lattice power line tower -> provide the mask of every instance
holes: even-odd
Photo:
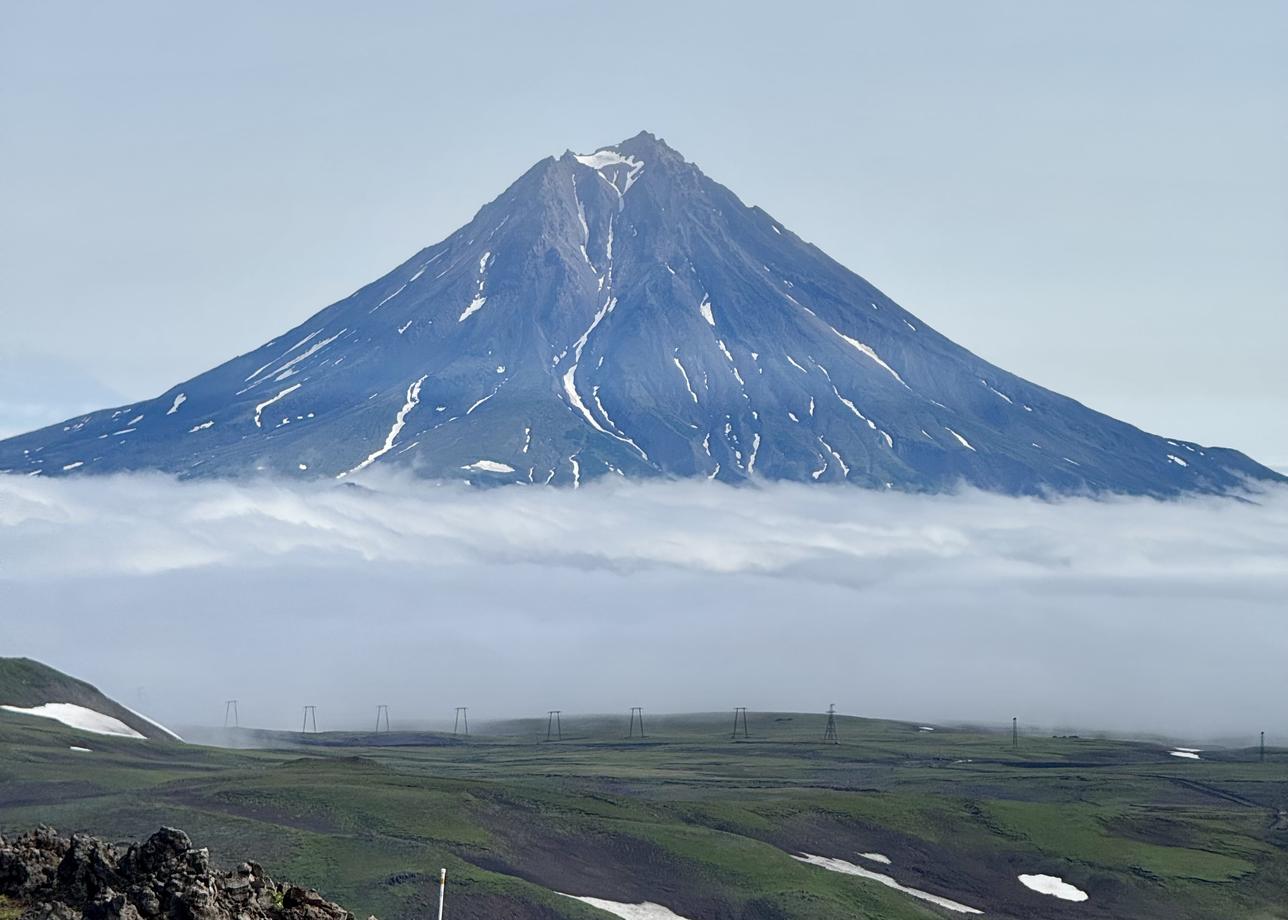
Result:
[[[635,738],[635,726],[638,719],[639,733],[639,738],[645,739],[643,713],[642,707],[631,707],[630,723],[628,733],[628,739]]]
[[[547,741],[557,740],[561,741],[562,737],[560,716],[561,710],[552,710],[548,712],[548,720],[547,731],[545,739]]]
[[[463,722],[464,734],[467,738],[469,736],[468,715],[468,707],[456,707],[453,734],[455,735],[459,734]]]
[[[736,707],[734,711],[733,732],[730,740],[736,740],[739,736],[739,726],[741,721],[741,730],[743,739],[749,739],[749,732],[747,722],[747,712],[746,707]]]
[[[830,704],[827,714],[827,721],[823,738],[824,743],[839,744],[835,714],[835,704]]]
[[[224,724],[224,728],[239,728],[238,701],[234,699],[226,701]]]
[[[310,733],[310,723],[312,733],[317,733],[316,708],[314,705],[305,705],[303,708],[303,723],[301,733]]]
[[[384,704],[379,704],[377,709],[376,724],[376,733],[381,733],[381,722],[383,716],[384,727],[384,731],[389,732],[390,730],[388,705]]]

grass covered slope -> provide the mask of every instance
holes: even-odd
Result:
[[[55,704],[69,704],[109,717],[150,740],[176,740],[175,736],[156,724],[110,699],[93,686],[30,658],[0,657],[0,705],[29,709]],[[16,719],[31,721],[36,717],[0,709],[0,722]],[[64,731],[77,731],[63,725]]]
[[[362,734],[272,737],[273,751],[142,745],[113,740],[87,755],[68,751],[52,725],[0,720],[0,824],[8,830],[44,822],[116,837],[144,837],[159,824],[177,825],[210,845],[215,861],[228,865],[249,857],[352,908],[389,919],[421,915],[433,904],[437,867],[449,868],[449,918],[602,918],[608,915],[556,892],[630,903],[652,901],[689,920],[962,917],[869,879],[835,873],[792,858],[805,853],[848,861],[920,890],[1005,918],[1285,918],[1288,883],[1288,753],[1275,750],[1260,764],[1254,751],[1204,751],[1198,761],[1176,759],[1161,745],[1072,738],[1023,738],[1015,751],[1008,735],[841,718],[839,745],[822,745],[819,715],[751,713],[751,739],[731,741],[729,715],[650,718],[648,739],[627,741],[625,719],[564,719],[564,742],[543,743],[545,720],[488,726],[487,733],[445,744],[440,735],[395,746]],[[1085,902],[1062,901],[1020,885],[1018,874],[1056,875],[1089,895]],[[881,854],[889,864],[865,860],[863,854]]]

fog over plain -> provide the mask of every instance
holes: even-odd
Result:
[[[933,496],[785,484],[733,487],[703,482],[599,482],[578,490],[517,487],[488,490],[376,475],[357,486],[271,481],[178,481],[155,474],[51,480],[0,475],[0,654],[33,656],[90,681],[127,704],[174,724],[220,723],[225,699],[237,697],[244,726],[294,728],[302,704],[317,704],[320,728],[367,727],[378,703],[390,704],[395,726],[448,724],[455,705],[469,705],[473,721],[546,712],[705,711],[732,709],[821,711],[832,701],[845,713],[925,721],[1006,722],[1013,713],[1035,729],[1095,729],[1196,738],[1288,737],[1282,706],[1288,650],[1288,489],[1272,488],[1252,500],[1022,499],[973,492]]]

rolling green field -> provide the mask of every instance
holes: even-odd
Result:
[[[1164,745],[1090,739],[1023,737],[1015,750],[1005,734],[841,717],[839,745],[822,745],[822,715],[750,713],[750,740],[731,741],[731,714],[650,717],[648,740],[626,740],[626,718],[564,718],[564,741],[544,743],[545,720],[487,725],[467,741],[426,733],[300,735],[236,732],[220,739],[259,750],[92,737],[43,720],[0,712],[0,828],[7,834],[41,823],[123,839],[142,837],[164,824],[182,827],[222,865],[257,858],[275,876],[315,887],[357,913],[393,920],[425,915],[434,901],[437,868],[449,868],[449,918],[604,918],[610,916],[556,892],[627,902],[653,901],[690,920],[749,918],[915,918],[961,916],[875,882],[796,861],[796,853],[835,857],[892,876],[899,882],[1005,918],[1288,918],[1288,752],[1273,749],[1262,764],[1253,750],[1208,751],[1197,762],[1169,756]],[[1090,895],[1080,904],[1029,891],[1016,880],[1019,873],[1057,875]],[[863,860],[860,853],[883,853],[889,866]]]

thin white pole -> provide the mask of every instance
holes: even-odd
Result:
[[[446,868],[440,869],[440,886],[438,904],[437,920],[442,920],[443,916],[446,878]]]

